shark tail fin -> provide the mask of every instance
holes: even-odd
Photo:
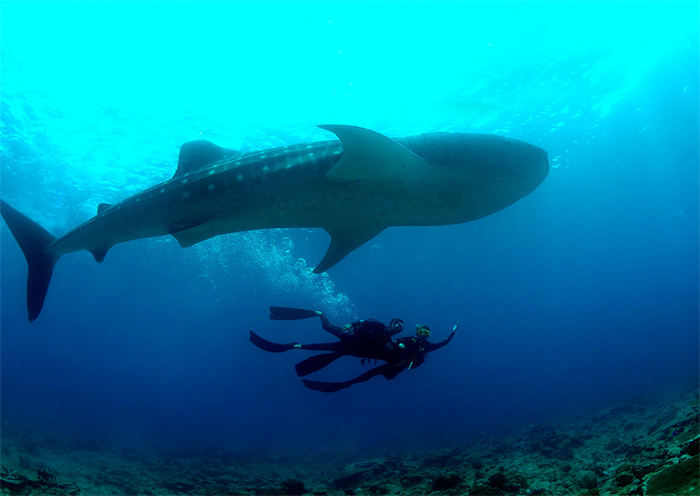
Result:
[[[4,201],[0,200],[0,214],[4,219],[24,254],[28,264],[27,297],[28,318],[30,322],[37,318],[41,310],[58,256],[51,251],[51,246],[56,238],[38,224],[12,207]]]

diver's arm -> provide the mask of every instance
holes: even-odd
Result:
[[[451,332],[449,336],[441,341],[437,343],[428,343],[425,347],[425,351],[433,351],[438,349],[448,344],[454,336],[459,326],[459,323],[455,323]]]
[[[323,329],[339,338],[343,333],[343,328],[335,325],[331,324],[327,317],[321,312],[319,315]]]
[[[392,331],[392,330],[391,326],[386,326],[385,328],[388,336],[391,337],[401,332],[402,332],[403,329],[401,328],[397,328],[397,329]]]

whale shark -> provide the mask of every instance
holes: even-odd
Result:
[[[170,179],[115,204],[99,204],[96,215],[59,238],[0,199],[0,213],[24,253],[28,265],[27,296],[28,317],[31,322],[38,317],[44,302],[55,264],[63,254],[86,249],[101,263],[108,250],[119,242],[171,234],[183,248],[221,234],[269,228],[324,228],[330,236],[329,248],[313,272],[325,272],[358,247],[390,226],[431,226],[461,223],[484,217],[504,208],[533,191],[545,179],[549,169],[547,153],[539,147],[517,140],[496,135],[441,132],[392,139],[374,131],[350,125],[323,125],[319,127],[335,134],[337,139],[292,145],[245,153],[223,148],[204,140],[188,142],[181,146],[176,171]]]

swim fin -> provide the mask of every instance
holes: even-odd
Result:
[[[299,344],[295,342],[287,344],[280,344],[271,342],[266,340],[255,333],[251,329],[249,340],[256,346],[262,350],[275,353],[287,351],[293,349]]]
[[[325,353],[312,356],[296,364],[295,369],[298,377],[302,377],[322,369],[343,355],[344,354],[335,352],[333,353]]]
[[[305,379],[301,380],[307,388],[318,391],[323,392],[330,393],[334,392],[350,387],[352,384],[352,382],[332,382],[312,381]]]
[[[302,381],[306,387],[317,391],[330,393],[347,388],[354,384],[364,382],[378,375],[384,375],[388,380],[396,376],[398,372],[394,373],[396,366],[390,363],[386,363],[376,367],[362,374],[354,379],[342,382],[331,382],[311,381],[304,379]]]
[[[318,311],[286,307],[270,306],[270,320],[297,320],[310,318],[319,316]]]

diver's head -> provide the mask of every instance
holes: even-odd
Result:
[[[420,324],[416,326],[416,336],[421,339],[427,339],[431,334],[430,328],[426,325]]]
[[[395,318],[390,321],[389,329],[392,334],[400,333],[404,328],[404,324],[403,320],[398,318]]]

